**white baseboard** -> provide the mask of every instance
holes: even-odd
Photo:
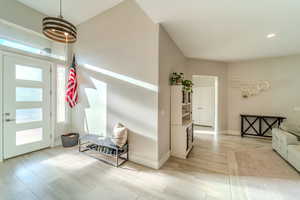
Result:
[[[200,137],[204,134],[200,133],[194,131],[194,136],[196,137]]]
[[[217,134],[220,135],[226,135],[228,131],[229,130],[221,130],[223,131],[218,131]]]
[[[135,163],[148,167],[155,169],[158,169],[158,165],[157,161],[151,160],[141,156],[132,154],[129,154],[129,160]]]
[[[219,131],[218,130],[217,135],[227,135],[240,136],[240,131],[236,130],[221,130],[223,131]],[[194,135],[194,136],[199,137],[200,137],[204,134],[195,132]]]
[[[160,169],[169,158],[171,154],[169,150],[167,153],[163,155],[161,159],[158,161],[151,160],[138,155],[134,155],[130,154],[129,156],[129,160],[133,162],[144,166],[149,167],[153,169]]]
[[[238,130],[226,130],[222,131],[219,131],[219,134],[230,135],[236,136],[240,136],[240,131]]]
[[[161,168],[164,164],[166,161],[167,163],[167,161],[170,157],[171,153],[169,150],[167,153],[163,155],[161,159],[159,161],[157,167],[157,169]]]
[[[58,140],[54,141],[54,142],[51,146],[51,148],[55,147],[62,146],[62,144],[61,140]]]

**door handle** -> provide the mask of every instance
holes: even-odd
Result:
[[[5,123],[6,122],[16,121],[16,119],[5,119]]]
[[[16,119],[5,119],[5,123],[6,122],[16,121]],[[10,116],[10,113],[4,113],[5,118],[6,117]]]

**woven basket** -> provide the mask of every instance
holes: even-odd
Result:
[[[62,135],[61,134],[61,138],[63,147],[72,147],[78,145],[79,134],[77,133],[70,133]]]

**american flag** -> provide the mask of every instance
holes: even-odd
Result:
[[[69,74],[67,86],[66,91],[66,101],[70,104],[68,105],[72,108],[77,104],[78,100],[78,90],[77,92],[78,86],[77,79],[76,68],[76,64],[75,57],[74,55],[72,63],[69,70]]]

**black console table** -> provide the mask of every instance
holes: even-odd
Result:
[[[285,117],[277,116],[271,116],[255,115],[251,115],[241,114],[241,134],[242,138],[244,135],[256,136],[263,137],[271,137],[273,136],[265,135],[268,131],[272,130],[273,127],[278,127],[278,129],[281,123],[282,123],[284,119],[287,119]],[[264,129],[263,124],[263,122],[266,126]],[[254,132],[249,132],[251,130]],[[252,122],[251,120],[252,118]]]

